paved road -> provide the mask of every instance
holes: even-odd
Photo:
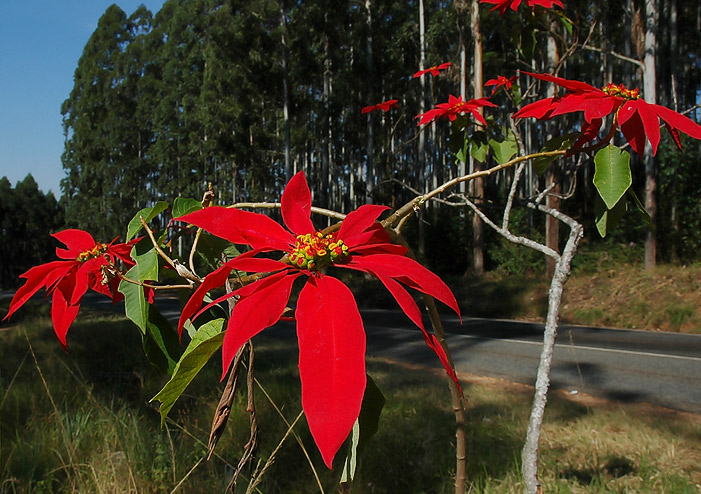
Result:
[[[701,413],[701,335],[695,335],[571,326],[560,326],[551,375],[553,388],[585,393],[622,401],[647,402],[680,410]],[[465,318],[461,325],[455,316],[447,316],[443,319],[458,372],[506,379],[510,381],[528,384],[534,384],[541,349],[543,329],[541,324],[501,320]],[[368,337],[368,354],[440,368],[438,360],[424,343],[419,331],[400,311],[362,310]],[[171,320],[178,320],[179,310],[176,300],[161,305],[162,313]],[[104,297],[88,295],[84,303],[121,310]],[[281,338],[294,338],[294,332],[288,324],[266,332]]]
[[[701,335],[695,335],[571,326],[560,326],[557,339],[551,376],[552,387],[577,392],[583,392],[621,401],[647,402],[686,411],[701,413]],[[503,378],[514,382],[534,384],[542,345],[543,325],[511,321],[465,318],[461,326],[456,317],[444,317],[448,341],[458,371],[484,376]],[[410,359],[416,362],[439,367],[436,358],[424,346],[422,338],[402,320],[402,314],[386,311],[364,311],[370,354],[399,359]]]

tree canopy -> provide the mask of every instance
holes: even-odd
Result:
[[[294,171],[305,170],[317,205],[345,211],[368,201],[396,205],[411,196],[410,189],[422,190],[459,174],[459,150],[451,149],[447,123],[439,122],[425,130],[425,148],[417,147],[417,116],[422,104],[428,109],[460,93],[461,79],[467,81],[465,99],[471,98],[469,67],[461,65],[461,48],[469,43],[469,10],[460,2],[428,2],[425,7],[425,66],[451,61],[453,67],[427,79],[424,87],[412,76],[421,65],[418,1],[372,1],[168,0],[155,15],[142,6],[129,16],[114,4],[104,12],[76,67],[74,88],[62,107],[66,140],[63,164],[67,175],[62,184],[68,221],[105,239],[121,233],[119,226],[145,205],[179,196],[198,197],[213,182],[219,203],[247,200],[273,200]],[[481,7],[485,79],[515,75],[517,69],[540,72],[558,71],[558,75],[602,87],[610,81],[642,88],[640,65],[643,53],[644,2],[631,0],[615,3],[599,1],[566,3],[565,15],[544,18],[541,14],[500,16]],[[695,0],[660,0],[659,44],[657,51],[658,103],[683,111],[698,105],[701,8]],[[674,233],[696,227],[698,201],[680,199],[659,202],[665,256],[684,259],[697,256],[700,236]],[[434,213],[451,220],[441,226],[427,218],[427,230],[417,229],[420,243],[436,234],[450,234],[468,249],[464,212],[433,205]],[[578,199],[563,207],[593,225],[592,164],[563,179],[563,191],[572,180],[580,183]],[[679,153],[660,153],[660,190],[685,190],[682,184],[693,179],[693,166],[677,166]],[[525,145],[537,150],[554,128],[535,121],[520,124]],[[505,108],[485,111],[488,121],[507,126],[507,115],[516,110],[500,92],[493,99]],[[509,178],[497,174],[486,183],[487,191],[505,193]],[[361,108],[396,98],[398,108],[364,114]],[[643,228],[630,226],[623,229],[625,241],[641,241]],[[525,195],[542,186],[544,179],[531,170]],[[634,166],[634,187],[642,191],[645,170]],[[545,52],[548,37],[557,44],[556,58]],[[532,81],[522,77],[516,81],[524,95]],[[698,156],[699,142],[685,143],[685,149]],[[509,140],[508,132],[497,131],[489,138]],[[541,228],[527,219],[525,226]],[[576,56],[566,50],[577,46]],[[535,93],[545,95],[545,85]],[[452,269],[465,269],[459,262]]]
[[[31,267],[47,261],[53,257],[55,244],[52,238],[46,233],[53,233],[63,225],[63,211],[52,192],[44,193],[39,190],[37,183],[30,173],[13,187],[7,177],[0,178],[0,259],[0,287],[15,287],[19,282],[18,276]]]

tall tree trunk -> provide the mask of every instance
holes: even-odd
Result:
[[[659,0],[645,0],[645,31],[643,69],[643,91],[645,100],[649,103],[656,103],[656,53],[657,33],[659,17]],[[646,144],[644,158],[646,178],[645,185],[645,206],[654,226],[656,222],[657,208],[656,196],[657,182],[657,172],[651,146]],[[656,265],[656,255],[657,245],[655,233],[649,229],[645,241],[645,269],[653,269]]]
[[[321,175],[319,178],[320,188],[319,193],[321,206],[327,208],[330,206],[329,201],[329,188],[330,182],[329,178],[330,168],[330,147],[331,149],[330,134],[331,130],[330,125],[331,76],[331,68],[329,40],[327,29],[329,29],[328,20],[328,13],[326,13],[325,18],[324,49],[323,99],[324,112],[323,116],[322,133],[322,147],[321,151],[322,161],[322,166]]]
[[[421,192],[425,192],[426,160],[426,148],[425,129],[420,129],[418,144],[418,155],[417,159],[419,179],[418,187]],[[419,69],[424,71],[425,65],[425,17],[424,4],[423,0],[419,0],[419,25],[420,47],[420,56]],[[425,254],[425,229],[422,214],[422,209],[418,211],[418,249],[421,255]],[[419,110],[420,114],[425,113],[426,91],[426,75],[420,76],[421,94],[419,105]]]
[[[476,99],[483,97],[483,70],[482,47],[481,28],[480,23],[479,0],[472,0],[471,9],[471,29],[474,46],[473,59],[473,87],[474,93],[473,97]],[[484,272],[484,224],[478,215],[474,214],[472,221],[473,245],[472,249],[473,253],[473,274],[480,277]],[[479,205],[482,201],[484,194],[484,178],[478,178],[472,182],[472,191],[475,202]],[[474,171],[479,171],[483,165],[477,160],[473,160],[474,166]],[[482,112],[481,107],[478,111]]]
[[[373,104],[373,53],[372,24],[372,0],[365,0],[366,14],[366,26],[367,30],[366,45],[366,59],[367,67],[366,76],[368,104]],[[372,113],[367,113],[367,145],[366,150],[367,156],[366,173],[367,203],[372,203],[372,191],[375,184],[374,161],[374,144],[372,120]]]
[[[291,160],[290,125],[289,110],[290,103],[288,73],[287,44],[287,30],[286,15],[283,0],[280,0],[281,41],[283,82],[283,108],[284,130],[284,159],[286,183],[291,179],[294,172]]]
[[[465,30],[465,17],[468,7],[466,0],[455,0],[455,7],[458,20],[460,55],[460,94],[464,101],[468,100],[467,95],[468,67],[467,64],[467,42]],[[464,176],[466,173],[466,161],[460,161],[458,165],[458,176]],[[459,192],[464,194],[466,191],[466,182],[461,182],[459,186]]]

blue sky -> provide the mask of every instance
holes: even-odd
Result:
[[[99,19],[109,5],[116,2],[129,16],[141,3],[155,13],[164,4],[163,0],[121,0],[113,1],[91,0],[1,0],[0,8],[0,177],[6,176],[14,186],[30,172],[44,192],[53,191],[58,198],[60,194],[59,182],[64,175],[60,160],[63,149],[63,135],[60,108],[73,87],[73,74],[84,46],[97,25]]]

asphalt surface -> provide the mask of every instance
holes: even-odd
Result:
[[[701,413],[701,335],[587,327],[563,325],[559,327],[551,374],[551,389],[563,389],[573,394],[581,392],[623,402],[643,402],[689,412]],[[534,384],[542,346],[543,324],[503,320],[464,318],[462,323],[453,315],[444,315],[443,320],[448,340],[458,373],[499,378],[518,383]],[[400,310],[361,310],[367,335],[368,355],[439,368],[438,359],[425,344],[419,331]],[[289,339],[292,345],[296,339],[293,324],[282,323],[264,332],[270,337]],[[87,294],[82,304],[120,311],[124,311],[120,305],[112,305],[109,299],[95,294]],[[158,303],[160,312],[172,321],[177,321],[180,311],[177,299],[167,299]]]
[[[564,325],[559,327],[553,359],[551,375],[551,389],[564,389],[574,394],[581,392],[624,402],[643,402],[701,414],[701,335],[573,326]],[[457,371],[482,376],[494,377],[525,384],[534,384],[542,348],[543,324],[512,321],[465,318],[462,324],[454,317],[446,316],[443,320]],[[368,338],[369,354],[439,367],[437,359],[425,346],[419,333],[402,320],[403,314],[390,311],[365,311],[364,316]]]

